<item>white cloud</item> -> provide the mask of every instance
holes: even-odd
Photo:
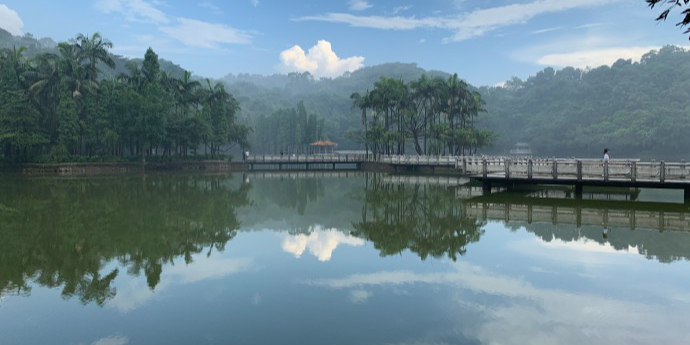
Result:
[[[101,0],[96,3],[97,9],[105,13],[120,13],[129,21],[158,23],[168,23],[169,19],[165,13],[156,8],[154,2],[150,3],[143,0]]]
[[[489,32],[512,25],[523,24],[535,17],[550,13],[554,13],[581,8],[598,6],[622,0],[535,0],[527,3],[519,3],[496,7],[476,10],[453,16],[436,16],[420,18],[414,17],[388,16],[359,16],[343,13],[331,13],[297,18],[296,21],[320,21],[347,24],[354,27],[360,27],[390,30],[410,30],[424,28],[444,29],[452,32],[451,36],[447,37],[444,41],[461,41],[482,36]]]
[[[295,71],[302,72],[309,71],[315,78],[332,77],[337,77],[346,72],[351,72],[361,68],[365,58],[360,56],[355,56],[347,58],[339,58],[332,49],[331,43],[325,40],[319,40],[317,44],[309,49],[307,54],[300,46],[296,45],[291,48],[281,52],[280,57],[282,64],[281,68],[286,72],[291,72]]]
[[[579,25],[581,26],[577,26],[573,29],[586,29],[591,28],[598,27],[606,25],[605,23],[588,23],[590,24]]]
[[[414,6],[410,5],[405,5],[407,6],[401,6],[395,7],[391,13],[392,15],[396,15],[402,12],[404,12],[409,10]]]
[[[321,262],[330,260],[334,251],[340,244],[344,244],[352,246],[360,246],[364,245],[365,241],[355,237],[347,235],[335,229],[323,230],[320,226],[316,226],[308,236],[301,234],[293,236],[289,236],[284,239],[282,243],[282,249],[287,252],[291,253],[298,258],[302,256],[307,248]]]
[[[350,10],[355,11],[362,11],[367,9],[373,7],[372,5],[367,2],[369,1],[363,0],[352,0],[349,2],[350,8],[349,6]]]
[[[225,13],[221,10],[222,9],[210,1],[207,1],[197,4],[201,7],[206,8],[210,10],[215,14],[221,14]]]
[[[171,37],[189,46],[208,48],[215,48],[220,44],[246,44],[251,43],[252,36],[247,32],[229,27],[223,24],[217,24],[186,18],[178,18],[176,26],[162,27],[158,29]]]
[[[563,27],[559,27],[554,27],[537,30],[531,31],[531,34],[540,34],[555,31],[563,29]]]
[[[541,57],[537,60],[537,64],[548,66],[564,67],[569,66],[580,68],[592,67],[592,68],[604,65],[611,65],[620,59],[629,59],[639,62],[642,56],[652,50],[657,50],[662,47],[657,46],[634,46],[630,47],[616,47],[574,51],[576,52],[548,54]]]
[[[102,338],[92,343],[92,345],[125,345],[129,343],[129,339],[127,337],[121,336],[112,336],[108,337]]]
[[[254,7],[258,7],[260,3],[259,0],[250,0],[250,2]]]
[[[11,9],[7,6],[3,4],[0,4],[0,28],[1,28],[11,33],[12,35],[19,36],[23,34],[21,29],[23,28],[24,24],[17,12]]]

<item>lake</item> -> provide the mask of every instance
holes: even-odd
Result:
[[[690,210],[671,193],[646,190],[586,191],[583,200],[575,200],[568,189],[517,191],[481,196],[481,188],[464,184],[467,180],[349,172],[331,173],[310,172],[227,174],[163,174],[84,178],[0,178],[0,344],[115,345],[152,344],[623,344],[681,344],[690,339]]]

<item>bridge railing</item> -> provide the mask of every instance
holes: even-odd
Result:
[[[269,164],[273,163],[277,164],[284,163],[328,163],[360,163],[366,160],[366,155],[362,154],[347,154],[343,155],[339,154],[317,154],[313,155],[285,155],[281,156],[273,155],[250,155],[244,160],[248,163],[264,163]]]
[[[514,160],[507,158],[485,158],[479,159],[462,157],[456,166],[463,169],[467,174],[486,176],[502,176],[508,178],[544,178],[585,180],[589,179],[618,180],[628,180],[633,182],[638,180],[655,181],[663,182],[668,181],[679,181],[690,180],[690,163],[682,162],[641,162],[637,160],[613,160],[606,162],[596,159],[520,159]]]
[[[457,167],[458,156],[433,156],[411,155],[382,155],[377,160],[378,162],[395,165],[422,165],[445,166]]]

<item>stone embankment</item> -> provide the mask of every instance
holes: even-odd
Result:
[[[192,161],[188,162],[153,162],[144,164],[140,163],[76,163],[42,164],[0,165],[0,173],[12,173],[30,176],[73,176],[96,175],[110,175],[132,173],[169,171],[182,172],[202,171],[207,172],[224,172],[243,171],[247,170],[247,165],[240,162],[216,161]]]

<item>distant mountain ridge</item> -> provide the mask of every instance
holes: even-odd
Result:
[[[487,113],[480,115],[477,120],[480,126],[496,133],[498,137],[497,146],[488,153],[505,154],[518,142],[528,143],[537,156],[563,156],[598,157],[604,147],[609,147],[617,157],[666,158],[690,158],[684,153],[690,145],[690,88],[690,52],[675,46],[669,46],[645,54],[639,63],[621,59],[612,65],[583,70],[570,67],[559,69],[548,67],[524,80],[513,78],[500,87],[484,86],[472,89],[479,91],[486,104]],[[448,78],[451,74],[440,71],[428,71],[413,63],[388,63],[363,68],[336,78],[315,79],[308,73],[297,73],[265,75],[247,74],[231,74],[219,79],[240,103],[240,119],[246,124],[254,126],[258,118],[268,116],[281,109],[294,108],[302,101],[309,114],[315,114],[324,120],[324,138],[338,142],[340,149],[362,148],[344,136],[349,128],[361,128],[360,111],[353,108],[350,96],[355,92],[365,93],[383,76],[409,82],[423,76]],[[30,35],[14,36],[0,28],[0,48],[27,46],[27,57],[41,52],[54,51],[57,44],[50,38],[37,39]],[[117,65],[115,70],[100,68],[105,74],[114,75],[127,72],[125,66],[129,63],[141,64],[142,60],[113,55]],[[161,69],[179,78],[185,69],[169,61],[161,60]],[[261,143],[255,140],[252,145],[259,148]]]

